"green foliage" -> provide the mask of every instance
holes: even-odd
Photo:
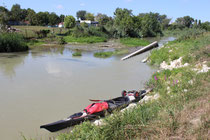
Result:
[[[4,7],[0,6],[0,33],[1,31],[1,30],[5,30],[5,27],[8,22],[9,18],[9,11]]]
[[[203,22],[205,23],[201,23],[200,27],[203,29],[207,30],[205,31],[210,31],[210,22]]]
[[[0,35],[0,52],[13,52],[24,51],[28,50],[28,47],[25,42],[22,36],[18,34],[14,33],[3,33],[1,34]]]
[[[79,26],[75,26],[77,27],[73,28],[69,34],[70,35],[74,36],[75,37],[87,37],[96,36],[106,38],[108,38],[108,34],[104,27],[100,27],[90,26],[90,27],[85,23],[83,23]]]
[[[132,10],[117,8],[114,13],[115,16],[114,21],[114,26],[116,29],[116,35],[119,37],[126,37],[130,36],[130,34],[133,30],[133,26],[134,22],[132,16],[133,16],[132,14]]]
[[[87,20],[94,21],[94,14],[90,13],[86,13],[85,16],[86,21]]]
[[[145,46],[149,44],[149,41],[143,39],[135,38],[122,38],[120,39],[120,43],[122,43],[122,44],[130,47]]]
[[[50,33],[50,30],[46,30],[45,29],[38,31],[34,31],[37,35],[38,38],[44,38],[48,36],[46,35]]]
[[[83,10],[81,10],[77,12],[76,15],[77,19],[85,20],[86,19],[85,16],[87,12]]]
[[[52,26],[58,24],[60,19],[59,20],[59,16],[52,12],[53,13],[49,14],[49,24],[47,24]]]
[[[181,36],[180,39],[173,41],[169,43],[164,47],[158,50],[153,50],[150,56],[150,63],[153,64],[159,65],[160,63],[164,61],[168,62],[172,60],[177,59],[182,56],[183,58],[183,62],[193,62],[195,61],[194,56],[190,55],[197,51],[201,48],[206,46],[209,45],[210,39],[210,34],[208,33],[204,34],[203,32],[201,35],[199,34],[195,36],[194,35],[192,32],[190,32],[191,36],[189,37],[187,36],[185,40],[185,37]],[[171,50],[171,52],[168,51]]]
[[[72,16],[66,16],[64,20],[64,27],[67,28],[72,28],[76,25],[76,21],[74,17]]]
[[[59,37],[58,42],[60,45],[66,44],[66,42],[64,38],[63,37]]]
[[[194,20],[192,17],[188,16],[184,16],[184,17],[177,18],[175,22],[176,22],[177,25],[189,28],[193,26],[192,25]]]
[[[71,43],[96,43],[101,42],[105,42],[108,40],[106,38],[93,36],[91,37],[80,37],[76,38],[78,37],[69,36],[65,36],[64,38],[66,42]]]
[[[109,17],[105,14],[98,13],[95,18],[96,18],[96,21],[98,21],[100,26],[103,26],[107,24],[111,19],[111,17]]]
[[[110,51],[108,52],[98,52],[94,53],[94,56],[100,58],[106,58],[110,57],[115,53]]]
[[[161,25],[159,21],[158,22],[158,18],[157,14],[151,12],[149,13],[148,13],[143,16],[141,26],[142,24],[141,29],[141,30],[143,37],[154,37],[158,35],[158,34],[162,35]]]
[[[82,56],[82,53],[78,51],[77,51],[73,53],[72,56],[77,57],[78,56]]]
[[[19,4],[14,4],[11,9],[10,15],[11,13],[10,20],[15,21],[21,21],[22,19],[21,18],[21,14],[22,10]]]

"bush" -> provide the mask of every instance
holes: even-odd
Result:
[[[90,26],[90,28],[87,24],[83,24],[80,26],[76,26],[73,30],[68,32],[68,36],[69,35],[76,37],[86,37],[95,36],[99,37],[108,38],[108,33],[105,29],[104,27],[98,27]]]
[[[75,52],[71,55],[75,57],[78,56],[82,56],[82,53],[77,51],[78,52]]]
[[[58,41],[59,44],[61,45],[66,44],[66,42],[64,38],[62,37],[60,37]]]
[[[94,53],[94,56],[100,58],[106,58],[110,57],[115,53],[113,52],[98,52]]]
[[[0,35],[0,52],[13,52],[24,51],[28,50],[28,47],[25,42],[23,38],[24,37],[16,33],[3,33],[1,34]]]
[[[138,38],[121,38],[120,40],[120,44],[121,43],[125,45],[130,47],[145,46],[149,44],[149,41]]]
[[[50,33],[50,30],[43,30],[45,29],[38,31],[34,31],[37,35],[38,38],[43,38],[48,36],[46,35]]]
[[[63,38],[66,40],[64,41],[71,43],[76,43],[74,42],[79,43],[96,43],[101,42],[105,42],[108,40],[106,38],[93,36],[91,37],[77,37],[79,38],[71,36],[67,36]]]

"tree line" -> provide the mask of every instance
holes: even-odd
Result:
[[[65,27],[71,29],[68,33],[77,36],[89,36],[93,35],[98,36],[121,37],[153,37],[164,34],[161,32],[166,29],[171,30],[189,28],[199,28],[204,29],[210,31],[210,22],[205,22],[203,23],[199,20],[193,18],[189,16],[180,17],[176,19],[174,23],[171,23],[171,18],[168,18],[166,14],[161,15],[161,14],[152,12],[148,13],[139,13],[138,15],[134,15],[131,10],[124,8],[117,8],[114,12],[114,17],[107,16],[106,14],[99,13],[96,15],[93,14],[84,10],[81,10],[76,13],[76,20],[74,16],[68,15],[69,16],[61,15],[59,16],[54,13],[44,12],[40,12],[36,13],[33,9],[27,8],[29,9],[21,9],[20,4],[14,4],[10,10],[0,5],[0,25],[6,24],[10,21],[17,22],[15,21],[22,22],[28,21],[30,25],[48,26],[52,26],[64,21]],[[90,26],[85,23],[79,24],[75,24],[80,20],[84,20],[97,21],[98,23],[97,27]]]
[[[63,15],[58,16],[56,13],[52,12],[53,13],[47,12],[40,12],[36,13],[33,9],[27,8],[29,9],[21,9],[21,6],[18,4],[14,4],[11,9],[12,10],[9,10],[6,8],[2,6],[0,6],[0,22],[23,22],[23,23],[27,21],[31,25],[36,25],[43,26],[50,25],[52,26],[58,24],[60,22],[64,21],[65,16]],[[2,21],[3,20],[5,21]]]

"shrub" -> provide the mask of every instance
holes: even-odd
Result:
[[[121,43],[125,45],[130,47],[145,46],[149,44],[149,41],[138,38],[121,38],[120,40],[120,44]]]
[[[50,30],[43,30],[45,29],[38,31],[34,31],[37,35],[38,38],[43,38],[48,36],[46,35],[50,33]]]
[[[28,47],[25,42],[23,38],[24,37],[16,33],[3,33],[1,34],[0,35],[0,52],[13,52],[24,51],[28,50]]]
[[[98,52],[94,53],[94,56],[100,58],[106,58],[110,57],[115,53],[113,52]]]
[[[75,57],[78,56],[82,56],[82,53],[77,51],[78,52],[75,52],[71,55]]]
[[[62,37],[61,36],[58,40],[58,43],[61,45],[66,44],[66,42],[64,38]]]

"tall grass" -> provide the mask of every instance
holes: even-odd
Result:
[[[64,38],[66,42],[71,43],[94,43],[105,42],[108,40],[106,38],[102,37],[93,36],[89,37],[77,37],[69,36],[65,36]]]
[[[122,44],[130,47],[145,46],[149,44],[149,41],[143,39],[137,38],[122,38],[120,39],[120,43],[122,43]]]
[[[28,50],[28,47],[25,42],[23,38],[24,37],[16,33],[3,33],[1,34],[0,35],[0,52],[13,52],[24,51]]]
[[[168,62],[177,59],[182,56],[183,58],[183,63],[189,63],[197,60],[195,55],[192,55],[197,51],[198,51],[202,48],[210,44],[210,33],[204,33],[200,35],[197,35],[194,39],[194,37],[183,40],[177,40],[170,42],[164,47],[158,50],[153,50],[150,56],[150,63],[153,65],[158,65],[162,62],[164,61]]]

